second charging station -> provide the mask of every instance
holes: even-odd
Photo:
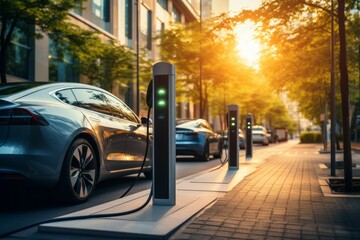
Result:
[[[228,138],[229,154],[229,158],[228,163],[229,169],[239,169],[239,107],[236,105],[229,105],[228,108]]]

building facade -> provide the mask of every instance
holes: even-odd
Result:
[[[83,11],[73,11],[69,12],[71,21],[82,28],[99,32],[104,40],[116,40],[122,45],[134,50],[135,52],[139,49],[146,49],[148,57],[155,61],[160,60],[159,50],[156,42],[153,38],[170,26],[171,22],[179,22],[185,24],[194,21],[198,21],[200,16],[200,0],[90,0],[83,3]],[[60,61],[57,56],[55,44],[49,38],[45,37],[40,40],[29,39],[23,34],[17,32],[14,37],[9,51],[7,75],[8,82],[25,81],[46,81],[87,82],[79,74],[74,67],[74,59],[67,55]],[[133,110],[137,104],[136,99],[133,95],[136,94],[136,76],[132,76],[133,81],[129,84],[121,84],[112,90],[115,95],[119,95],[118,88],[126,88],[124,96],[120,96]]]

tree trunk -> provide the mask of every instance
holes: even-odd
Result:
[[[352,167],[351,144],[350,136],[349,105],[349,95],[348,72],[347,66],[346,45],[345,18],[345,0],[338,0],[338,14],[339,22],[338,20],[339,30],[340,49],[339,62],[340,76],[341,96],[343,128],[343,135],[344,167],[345,189],[347,191],[352,191]]]

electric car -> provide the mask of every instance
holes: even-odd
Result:
[[[239,129],[239,148],[241,149],[245,149],[245,140],[244,135],[241,129]],[[222,133],[223,143],[223,145],[226,149],[228,146],[228,132],[227,130]]]
[[[206,120],[202,119],[195,120],[177,120],[176,125],[176,155],[190,155],[195,156],[196,159],[204,161],[208,161],[211,154],[216,158],[220,158],[222,154],[222,140],[221,135],[214,132],[210,124]]]
[[[98,182],[113,176],[122,176],[135,173],[141,170],[147,178],[152,178],[151,163],[151,143],[147,135],[146,118],[140,120],[127,105],[110,93],[102,89],[89,85],[77,83],[59,83],[22,82],[20,83],[0,84],[0,180],[18,179],[28,180],[41,185],[53,187],[55,194],[67,202],[78,203],[85,201],[91,196]],[[145,151],[148,145],[149,152],[142,167]]]
[[[256,125],[252,127],[252,137],[253,143],[258,143],[266,146],[269,145],[269,135],[265,127],[258,125]]]

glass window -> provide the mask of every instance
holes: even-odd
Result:
[[[132,5],[133,0],[126,0],[125,3],[125,34],[126,36],[129,40],[132,39]]]
[[[62,90],[55,93],[55,96],[60,100],[65,103],[73,105],[77,104],[75,103],[77,102],[75,97],[73,93],[70,89],[66,89],[68,90]]]
[[[79,74],[75,67],[74,66],[74,61],[70,54],[69,53],[65,53],[63,59],[59,59],[57,53],[57,47],[54,42],[50,40],[49,53],[49,79],[50,81],[69,82],[79,82]]]
[[[29,56],[30,52],[29,41],[28,37],[17,29],[15,29],[13,35],[11,43],[7,51],[7,74],[21,78],[25,79],[29,79]]]
[[[127,105],[123,103],[123,102],[110,95],[106,95],[107,99],[108,99],[111,111],[113,115],[119,118],[127,120],[133,122],[139,123],[139,120],[131,110],[131,109],[127,107]]]
[[[105,114],[111,115],[111,113],[107,103],[105,95],[102,92],[90,89],[73,89],[73,91],[75,95],[77,100],[74,104],[76,106],[80,107],[94,111]]]
[[[82,15],[82,11],[81,6],[82,8],[82,3],[78,3],[76,4],[79,8],[73,9],[70,11],[81,16]]]
[[[110,0],[93,0],[91,1],[91,5],[92,13],[91,22],[110,33],[112,32],[112,28],[110,22]]]
[[[168,9],[168,1],[166,0],[157,0],[158,4],[163,8],[166,10]]]
[[[141,9],[140,14],[141,14],[140,25],[140,31],[142,39],[145,44],[143,45],[149,50],[151,50],[151,34],[152,30],[151,23],[152,15],[150,10],[148,9],[143,5],[141,5]]]
[[[181,22],[181,16],[179,11],[174,7],[172,11],[172,21],[175,22]]]
[[[94,15],[102,19],[106,22],[109,22],[110,18],[110,8],[109,4],[110,4],[109,0],[93,0],[92,3],[92,11]]]

